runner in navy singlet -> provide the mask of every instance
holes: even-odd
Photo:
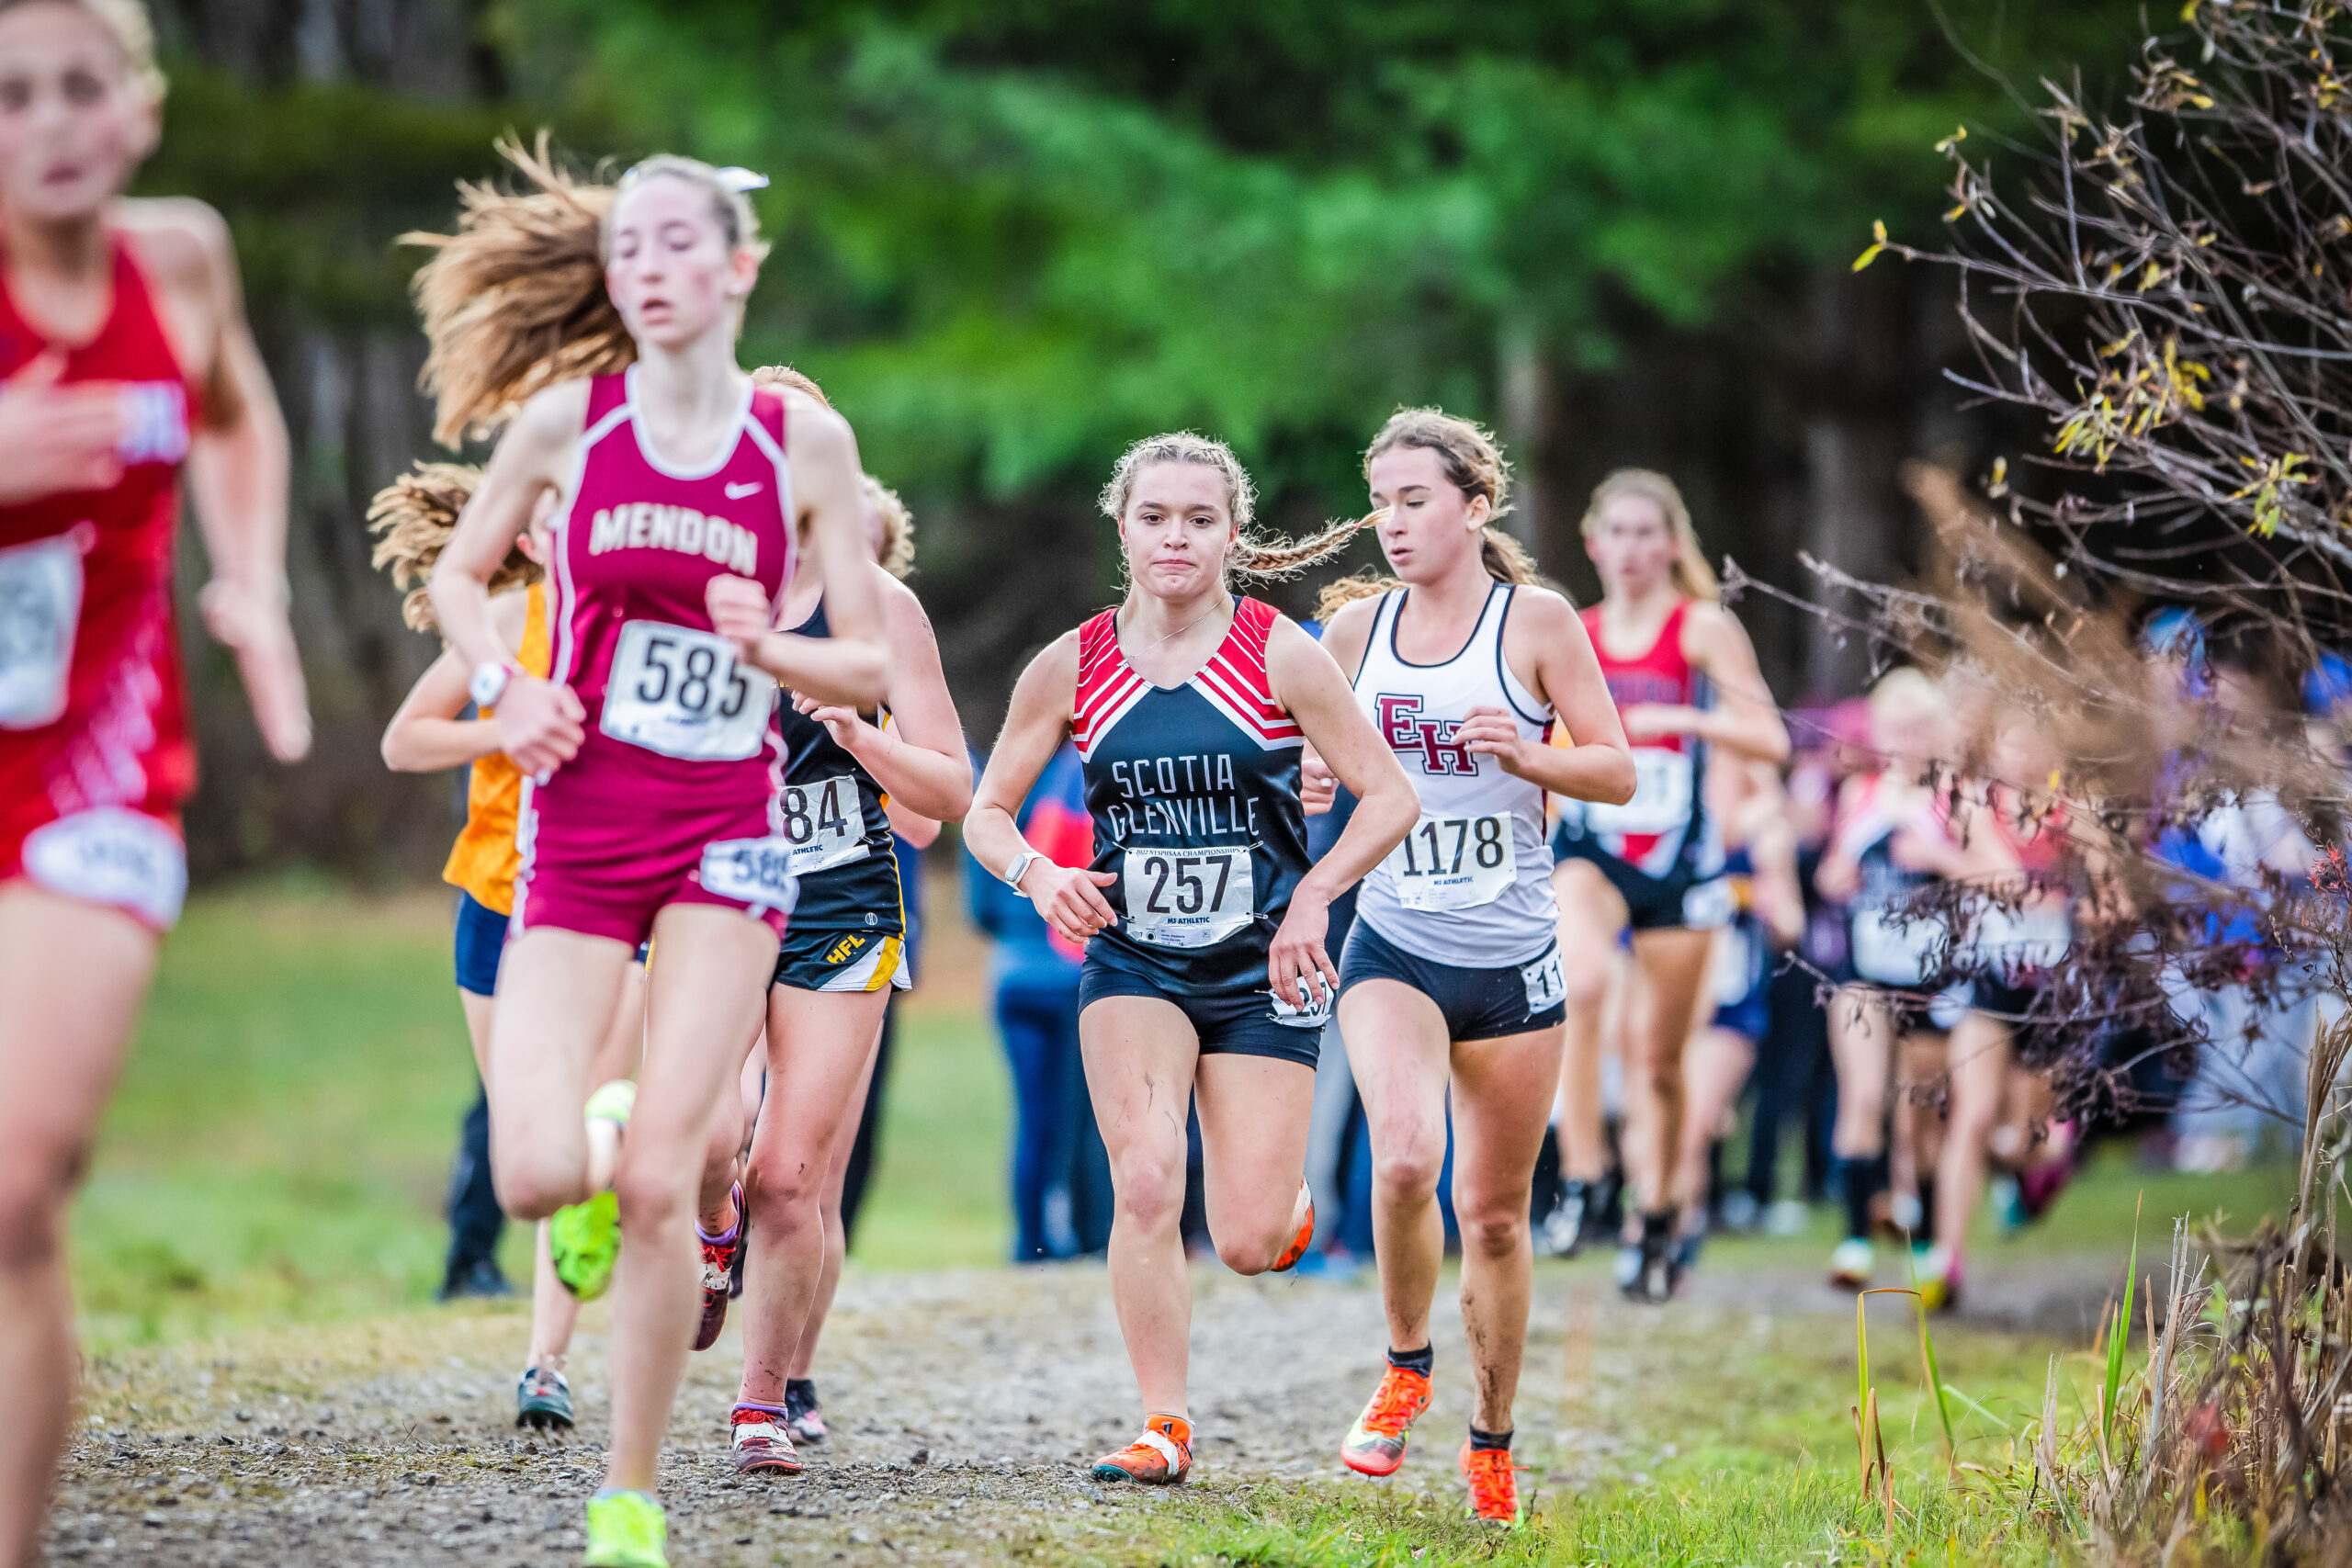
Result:
[[[1190,1295],[1179,1224],[1186,1183],[1186,1100],[1196,1102],[1204,1150],[1208,1224],[1227,1265],[1250,1275],[1292,1265],[1313,1235],[1313,1210],[1302,1178],[1317,1045],[1339,976],[1324,941],[1329,903],[1398,844],[1418,816],[1410,783],[1356,705],[1344,675],[1308,634],[1267,605],[1229,592],[1232,575],[1278,575],[1337,552],[1355,524],[1284,548],[1250,538],[1250,481],[1225,445],[1185,434],[1143,441],[1124,456],[1102,502],[1119,529],[1131,584],[1125,603],[1057,640],[1023,674],[966,826],[968,848],[1070,940],[1089,943],[1081,976],[1081,1043],[1091,1096],[1112,1164],[1116,1207],[1109,1254],[1114,1301],[1147,1413],[1142,1436],[1092,1466],[1097,1479],[1167,1483],[1183,1480],[1193,1457],[1186,1399]],[[1023,840],[1013,815],[1065,736],[1080,748],[1095,834],[1091,865],[1066,868],[1041,858]],[[1300,794],[1302,742],[1307,742],[1362,802],[1336,846],[1309,868]]]

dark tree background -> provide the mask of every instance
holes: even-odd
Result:
[[[777,243],[747,331],[746,363],[786,359],[817,376],[858,426],[869,468],[906,492],[919,515],[920,574],[970,729],[987,739],[1022,656],[1114,593],[1115,553],[1089,498],[1127,440],[1182,424],[1232,438],[1289,528],[1362,509],[1355,453],[1396,402],[1439,401],[1499,427],[1524,486],[1517,524],[1573,592],[1593,588],[1575,533],[1584,494],[1608,468],[1640,462],[1682,482],[1712,553],[1802,592],[1801,549],[1870,579],[1901,579],[1921,532],[1895,475],[1911,456],[1975,460],[1996,435],[1942,378],[1963,354],[1946,280],[1920,268],[1849,269],[1872,219],[1930,210],[1946,171],[1929,145],[1964,123],[1988,146],[2029,125],[2018,87],[2078,72],[2094,100],[2120,80],[2138,41],[2137,7],[2101,1],[2050,8],[1981,0],[898,0],[769,6],[744,0],[163,0],[173,84],[166,141],[144,185],[203,195],[229,214],[297,445],[294,581],[321,728],[316,759],[291,772],[267,767],[217,651],[195,653],[207,780],[191,814],[191,848],[208,874],[303,860],[368,875],[411,874],[439,854],[452,818],[449,781],[389,777],[375,754],[379,727],[435,648],[400,626],[394,595],[367,568],[366,498],[430,445],[413,381],[422,355],[393,234],[448,220],[453,180],[490,173],[494,133],[548,126],[582,163],[672,148],[768,172],[761,210]],[[1783,701],[1855,690],[1866,654],[1770,600],[1742,605]]]

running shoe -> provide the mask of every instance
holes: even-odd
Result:
[[[800,1474],[805,1467],[796,1451],[786,1426],[777,1420],[786,1413],[771,1406],[738,1403],[730,1413],[733,1465],[738,1473],[792,1476]]]
[[[587,1506],[586,1550],[583,1558],[584,1568],[667,1568],[665,1516],[658,1501],[639,1491],[616,1491],[593,1495]]]
[[[1914,1262],[1914,1280],[1924,1307],[1930,1312],[1945,1312],[1956,1307],[1961,1298],[1963,1271],[1961,1257],[1939,1245],[1930,1248]]]
[[[1310,1195],[1308,1200],[1306,1215],[1303,1225],[1290,1245],[1271,1265],[1271,1271],[1281,1272],[1291,1270],[1306,1254],[1312,1243],[1316,1227],[1315,1208]],[[1306,1189],[1302,1181],[1302,1191]]]
[[[1372,1399],[1343,1440],[1340,1456],[1347,1468],[1368,1476],[1387,1477],[1401,1468],[1411,1424],[1430,1406],[1432,1382],[1428,1373],[1392,1365],[1388,1366]]]
[[[1190,1423],[1183,1418],[1161,1414],[1148,1416],[1142,1435],[1125,1448],[1095,1461],[1091,1471],[1094,1480],[1165,1485],[1181,1483],[1186,1479],[1193,1459]]]
[[[1839,1243],[1833,1252],[1829,1265],[1829,1281],[1835,1288],[1857,1290],[1869,1288],[1875,1262],[1873,1244],[1867,1238],[1849,1236]]]
[[[1588,1242],[1587,1223],[1593,1211],[1593,1183],[1573,1179],[1560,1181],[1557,1200],[1550,1213],[1545,1216],[1537,1239],[1537,1248],[1544,1256],[1566,1258],[1576,1258]]]
[[[1705,1228],[1685,1229],[1674,1240],[1668,1253],[1672,1274],[1678,1286],[1680,1280],[1695,1268],[1707,1235]]]
[[[550,1219],[549,1235],[553,1266],[559,1280],[571,1293],[582,1302],[597,1300],[608,1290],[617,1260],[620,1240],[617,1198],[609,1188],[583,1201],[560,1208]]]
[[[829,1433],[819,1405],[813,1380],[787,1380],[786,1397],[787,1432],[796,1444],[809,1446],[822,1444]]]
[[[1675,1239],[1678,1217],[1672,1210],[1642,1214],[1640,1239],[1621,1247],[1615,1272],[1621,1293],[1629,1301],[1648,1304],[1661,1304],[1671,1298],[1679,1284],[1683,1269],[1677,1260]]]
[[[1512,1453],[1508,1449],[1475,1450],[1466,1439],[1459,1458],[1459,1467],[1468,1485],[1471,1513],[1477,1520],[1515,1529],[1521,1527]]]
[[[570,1428],[574,1426],[574,1411],[566,1379],[561,1372],[533,1367],[521,1373],[516,1392],[518,1427],[537,1429]]]
[[[730,1289],[736,1259],[748,1229],[742,1190],[739,1183],[733,1187],[730,1197],[736,1217],[729,1237],[715,1240],[695,1227],[701,1259],[702,1314],[694,1348],[697,1352],[714,1346],[723,1328],[732,1293]]]

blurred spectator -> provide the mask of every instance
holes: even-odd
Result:
[[[1087,1092],[1078,1032],[1078,985],[1082,952],[1052,931],[1033,905],[974,862],[966,866],[967,898],[973,921],[993,942],[989,968],[994,1014],[1012,1077],[1016,1119],[1011,1177],[1017,1261],[1038,1261],[1101,1253],[1107,1247],[1112,1213],[1109,1167]],[[1084,865],[1092,856],[1092,826],[1084,806],[1082,772],[1077,750],[1065,741],[1033,788],[1017,821],[1029,844],[1062,865]]]

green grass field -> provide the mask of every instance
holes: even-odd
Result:
[[[432,894],[371,900],[329,890],[277,887],[199,898],[172,942],[74,1219],[75,1278],[85,1334],[96,1352],[331,1319],[425,1323],[445,1239],[439,1207],[458,1118],[473,1092],[470,1061],[448,974],[447,904]],[[1947,1489],[1939,1424],[1923,1392],[1915,1328],[1893,1300],[1872,1313],[1871,1353],[1904,1516],[1890,1535],[1883,1508],[1860,1498],[1848,1410],[1856,1402],[1853,1331],[1832,1314],[1669,1316],[1632,1340],[1615,1335],[1588,1380],[1531,1364],[1521,1406],[1521,1446],[1545,1526],[1499,1541],[1460,1524],[1454,1496],[1324,1482],[1209,1488],[1162,1517],[1145,1561],[1366,1566],[1453,1561],[1545,1563],[2020,1562],[2049,1561],[2048,1537],[1984,1491]],[[1008,1088],[1001,1058],[977,1002],[969,942],[951,934],[933,979],[902,1021],[878,1174],[857,1248],[858,1267],[886,1269],[988,1262],[1004,1257]],[[2120,1263],[2138,1212],[2143,1261],[2162,1252],[2175,1214],[2223,1215],[2235,1225],[2278,1209],[2286,1176],[2276,1168],[2221,1180],[2146,1172],[2115,1150],[2073,1187],[2048,1224],[2013,1241],[1986,1235],[1971,1250],[1980,1270],[2087,1253]],[[2071,1402],[2092,1397],[2087,1348],[2039,1337],[1939,1326],[1943,1377],[1968,1397],[1955,1411],[1962,1461],[1997,1470],[2040,1403],[2053,1354]],[[1709,1271],[1813,1271],[1833,1239],[1827,1213],[1802,1238],[1721,1240],[1708,1251]],[[1546,1270],[1538,1289],[1607,1291],[1603,1261]],[[509,1229],[509,1271],[521,1278],[526,1238]]]
[[[267,889],[198,898],[172,939],[74,1220],[74,1275],[85,1331],[98,1346],[206,1335],[269,1317],[334,1318],[427,1302],[440,1279],[446,1179],[459,1120],[475,1089],[470,1055],[449,972],[449,908],[432,893],[376,901],[324,890]],[[902,1024],[878,1173],[859,1237],[858,1262],[886,1268],[991,1261],[1009,1247],[1010,1224],[1001,1193],[1010,1093],[991,1037],[974,1008],[916,1003]],[[525,1278],[528,1236],[510,1225],[504,1252],[510,1276]]]

